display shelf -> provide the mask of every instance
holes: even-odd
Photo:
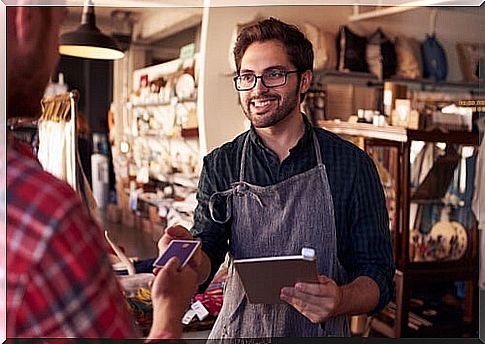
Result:
[[[437,142],[456,143],[466,145],[479,145],[479,135],[475,133],[463,131],[453,131],[445,132],[438,130],[429,131],[419,130],[415,130],[392,126],[376,126],[372,124],[364,123],[352,123],[344,121],[334,120],[319,120],[316,125],[340,135],[357,136],[365,138],[387,140],[401,142],[416,141]]]
[[[418,315],[414,312],[408,312],[408,323],[406,331],[406,337],[415,338],[457,337],[461,336],[465,333],[473,334],[475,328],[474,323],[463,321],[463,311],[440,306],[440,307],[432,307],[432,309],[437,311],[437,315],[433,316]],[[373,318],[371,323],[373,328],[380,333],[392,338],[396,338],[391,326],[395,320],[395,310],[381,313]],[[424,323],[420,322],[424,319]]]
[[[197,98],[181,98],[183,99],[178,99],[175,101],[151,101],[135,103],[133,102],[127,103],[128,106],[133,108],[146,107],[170,106],[174,105],[174,103],[193,103],[197,102]]]
[[[321,120],[317,121],[317,125],[334,133],[341,135],[357,136],[367,138],[387,140],[394,141],[403,142],[407,141],[407,134],[406,129],[397,127],[388,126],[382,127],[378,127],[371,124],[363,123],[352,123],[335,120],[331,121]]]
[[[371,73],[361,72],[356,72],[352,71],[346,72],[329,69],[321,69],[319,70],[315,70],[314,73],[317,77],[334,77],[361,79],[376,79],[377,81],[377,76]]]
[[[439,90],[448,89],[461,90],[474,92],[485,92],[485,83],[474,82],[454,81],[437,81],[429,79],[420,78],[416,79],[403,78],[394,76],[386,80],[397,83],[407,84],[419,86],[423,90]]]
[[[334,80],[341,79],[341,82],[345,82],[347,83],[352,80],[359,83],[363,81],[368,83],[369,86],[379,87],[383,87],[385,82],[390,82],[412,86],[414,86],[424,91],[453,90],[460,90],[479,94],[485,92],[485,83],[460,81],[438,81],[430,79],[420,78],[413,79],[394,76],[380,81],[375,74],[370,73],[360,72],[345,72],[334,70],[315,70],[314,72],[317,82],[330,78]]]
[[[180,135],[184,138],[198,138],[199,134],[198,132],[198,128],[181,128]],[[151,132],[143,132],[139,133],[139,137],[142,138],[144,137],[149,138],[170,138],[174,135],[162,134],[158,132],[153,131]]]
[[[441,143],[456,145],[456,147],[475,146],[479,144],[478,134],[470,132],[458,131],[449,132],[413,130],[388,126],[380,127],[364,123],[351,123],[340,121],[317,121],[319,126],[352,141],[357,138],[364,141],[358,145],[370,154],[373,151],[379,151],[379,146],[391,146],[398,150],[398,154],[392,155],[388,153],[380,155],[391,159],[387,173],[379,173],[380,177],[385,176],[389,177],[395,191],[394,197],[397,201],[393,216],[397,224],[397,230],[391,230],[395,261],[397,268],[395,278],[396,292],[395,301],[396,307],[394,320],[387,318],[381,314],[373,319],[372,325],[373,329],[386,336],[395,338],[404,337],[440,335],[441,331],[454,332],[453,323],[470,323],[476,313],[476,305],[473,301],[477,293],[477,275],[478,233],[475,221],[470,227],[463,224],[467,231],[467,248],[463,256],[458,260],[450,260],[450,257],[435,257],[437,260],[410,261],[410,240],[411,236],[410,219],[410,203],[420,206],[443,206],[450,203],[442,199],[436,199],[421,201],[412,199],[410,178],[413,166],[410,158],[412,142],[419,141],[434,145]],[[409,302],[413,288],[438,282],[452,282],[455,281],[465,281],[466,289],[465,298],[463,302],[463,314],[450,323],[438,322],[431,326],[417,330],[409,327]],[[468,211],[469,205],[458,206],[459,209]],[[379,172],[383,166],[381,161],[378,167]],[[428,216],[425,212],[421,216]],[[463,151],[457,148],[458,153]]]

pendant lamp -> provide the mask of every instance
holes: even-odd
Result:
[[[112,38],[102,33],[96,25],[94,7],[91,0],[87,0],[83,8],[81,24],[75,31],[69,32],[62,35],[59,40],[59,54],[91,59],[113,60],[122,58],[124,53],[117,42]]]

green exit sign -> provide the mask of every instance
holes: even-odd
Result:
[[[181,47],[180,52],[180,59],[184,60],[189,59],[193,57],[195,53],[195,44],[193,43],[191,43]]]

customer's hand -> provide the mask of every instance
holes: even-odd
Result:
[[[294,307],[298,311],[313,323],[320,323],[325,321],[329,318],[338,314],[339,307],[342,301],[342,289],[337,285],[335,281],[322,275],[318,277],[319,283],[296,283],[294,287],[288,287],[282,288],[280,295],[281,299]]]
[[[180,338],[183,327],[181,321],[184,314],[190,304],[191,300],[197,289],[197,282],[198,274],[188,265],[179,270],[180,263],[177,257],[172,257],[163,268],[158,268],[154,270],[155,275],[151,288],[151,294],[154,311],[153,312],[153,324],[148,338]]]
[[[162,254],[172,240],[193,240],[193,237],[190,231],[184,227],[180,225],[174,225],[176,226],[167,227],[164,232],[163,236],[158,240],[158,246],[159,254]]]
[[[158,248],[160,256],[164,252],[172,240],[194,240],[191,232],[184,227],[180,225],[174,225],[176,226],[167,227],[164,234],[158,242]],[[203,257],[202,256],[202,251],[199,245],[196,251],[190,259],[188,263],[190,266],[198,272],[200,272]]]

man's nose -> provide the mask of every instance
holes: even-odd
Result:
[[[269,88],[265,86],[261,77],[257,78],[256,79],[256,83],[254,87],[254,90],[257,91],[267,91],[268,89]]]

